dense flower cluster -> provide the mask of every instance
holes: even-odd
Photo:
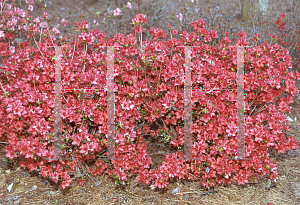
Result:
[[[115,62],[116,102],[115,113],[118,124],[115,139],[115,157],[123,160],[96,161],[96,168],[89,168],[94,175],[105,173],[122,181],[127,181],[127,171],[139,174],[138,181],[147,184],[154,180],[155,187],[162,188],[167,186],[171,177],[194,179],[203,178],[202,185],[208,187],[237,180],[240,185],[253,179],[269,175],[275,181],[278,175],[276,162],[269,159],[268,149],[275,147],[278,152],[283,152],[287,149],[296,149],[298,145],[297,141],[291,137],[286,138],[281,129],[287,129],[285,112],[290,112],[290,105],[298,91],[294,83],[295,75],[287,70],[291,65],[291,58],[288,54],[288,50],[277,45],[262,44],[253,48],[245,48],[245,112],[247,113],[245,129],[245,140],[246,156],[254,159],[238,161],[228,159],[235,156],[237,148],[235,135],[236,131],[236,93],[220,89],[236,86],[237,46],[247,46],[246,33],[240,32],[236,34],[239,38],[236,45],[229,45],[230,39],[227,35],[216,48],[205,44],[218,36],[217,30],[208,32],[205,28],[205,21],[199,19],[191,24],[196,32],[190,34],[185,31],[180,34],[181,40],[173,38],[164,42],[156,40],[165,37],[165,32],[160,29],[152,28],[148,31],[155,37],[154,43],[147,39],[143,42],[144,52],[138,52],[134,32],[143,33],[142,23],[147,24],[147,17],[143,14],[138,14],[132,21],[135,26],[133,33],[126,36],[117,33],[113,39],[107,39],[105,34],[98,30],[88,32],[89,25],[84,21],[76,24],[82,32],[77,41],[71,43],[69,48],[62,48],[63,57],[61,58],[63,82],[61,87],[80,87],[80,83],[91,83],[95,85],[106,85],[106,73],[108,68],[105,63],[106,55],[102,51],[104,46],[115,46]],[[68,94],[68,99],[63,101],[63,154],[68,160],[58,161],[48,159],[54,157],[53,111],[55,106],[53,89],[55,82],[55,64],[51,56],[55,56],[55,52],[50,46],[58,45],[58,40],[50,33],[36,48],[30,47],[28,42],[23,42],[12,52],[7,43],[1,42],[0,55],[9,57],[2,61],[2,79],[8,83],[2,87],[5,94],[0,96],[2,106],[0,112],[6,119],[1,118],[0,136],[7,134],[2,140],[8,140],[6,156],[13,160],[20,158],[22,168],[28,167],[31,171],[39,169],[44,177],[50,177],[56,183],[61,179],[63,188],[70,185],[71,180],[70,175],[83,160],[95,159],[95,155],[107,147],[106,130],[107,103],[103,92],[95,91],[96,98],[88,99],[83,102],[76,95]],[[157,170],[149,169],[152,161],[147,152],[147,145],[141,136],[142,131],[154,135],[147,124],[135,131],[136,122],[143,119],[138,108],[144,106],[149,115],[145,119],[152,123],[163,116],[167,126],[175,125],[179,137],[170,142],[180,150],[178,152],[166,155],[166,159]],[[184,46],[192,46],[191,65],[193,71],[192,80],[195,89],[204,87],[208,90],[218,90],[213,92],[199,90],[193,91],[192,102],[195,107],[193,116],[196,120],[192,127],[193,137],[192,157],[198,160],[177,160],[183,158],[184,131],[182,127],[184,98]],[[21,13],[23,18],[13,17],[13,12],[7,12],[5,18],[1,18],[2,28],[12,30],[20,22],[25,23],[22,19],[29,13],[15,9],[16,13]],[[27,27],[27,36],[38,29],[37,25]],[[92,134],[88,128],[93,122],[99,130]],[[9,32],[4,34],[6,38],[12,41],[16,36]],[[75,134],[70,122],[75,122],[79,132]],[[258,106],[261,111],[251,114],[254,106]],[[286,98],[280,98],[283,91],[291,94]],[[279,98],[278,107],[274,105],[275,97]],[[259,33],[252,37],[254,41],[260,38]],[[300,80],[300,75],[296,72],[296,77]],[[268,120],[268,128],[263,124]],[[6,5],[6,9],[10,9],[11,5]],[[79,184],[85,183],[80,179]]]

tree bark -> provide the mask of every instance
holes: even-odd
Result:
[[[242,9],[241,14],[243,21],[248,22],[248,21],[251,22],[258,23],[260,19],[262,21],[266,20],[266,17],[268,17],[269,13],[268,9],[269,5],[269,0],[241,0]]]

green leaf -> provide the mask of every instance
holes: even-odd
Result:
[[[208,114],[209,112],[205,106],[205,109],[201,111],[205,114]]]
[[[8,161],[8,158],[4,158],[6,159],[3,159],[3,161]]]
[[[118,180],[115,180],[115,185],[119,184],[118,183]]]

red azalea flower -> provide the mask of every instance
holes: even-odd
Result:
[[[144,28],[140,26],[135,26],[133,30],[132,29],[134,35],[136,33],[141,34],[139,33],[144,32]]]
[[[82,179],[77,179],[77,181],[81,187],[82,186],[87,183],[86,182],[86,181]]]
[[[141,13],[139,15],[138,13],[134,19],[134,21],[138,22],[139,23],[143,23],[147,24],[147,22],[148,18],[146,17],[147,16]]]
[[[210,30],[212,31],[209,31],[209,35],[213,38],[218,38],[218,31],[214,30]]]
[[[176,35],[178,32],[178,30],[174,29],[173,31],[172,29],[172,34]]]

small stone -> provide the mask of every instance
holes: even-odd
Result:
[[[61,9],[59,10],[64,11],[65,9],[65,7],[61,7]]]
[[[150,187],[153,191],[156,187],[154,185],[150,185]]]
[[[178,187],[172,191],[172,193],[173,195],[180,192],[182,190],[180,189],[182,188]]]
[[[293,122],[293,118],[292,120],[289,116],[287,116],[287,120],[291,122]]]
[[[11,183],[7,188],[10,193],[13,187],[13,183]]]
[[[31,191],[36,190],[37,189],[37,185],[34,185],[31,189]]]
[[[101,185],[102,184],[102,180],[101,180],[97,182],[95,182],[95,185],[96,187]]]

